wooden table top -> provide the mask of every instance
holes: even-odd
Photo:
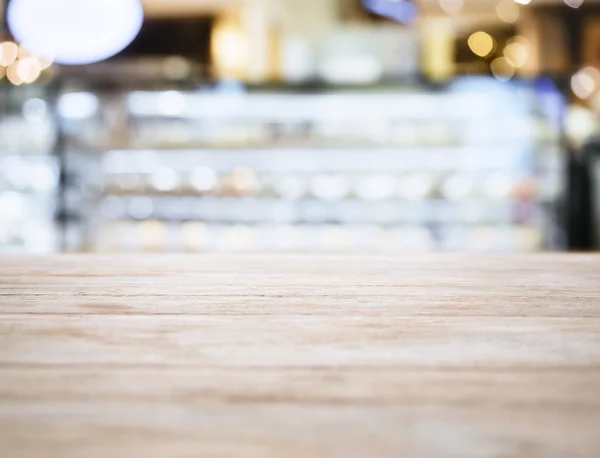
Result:
[[[465,458],[600,457],[600,255],[476,256],[468,255],[387,257],[238,255],[0,257],[0,455],[7,458],[69,458],[172,457],[375,458],[448,457]]]

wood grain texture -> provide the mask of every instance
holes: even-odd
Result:
[[[370,457],[471,457],[475,458],[600,457],[600,256],[547,254],[527,256],[426,255],[401,257],[204,255],[198,256],[110,256],[0,257],[0,456],[13,458],[228,457]]]

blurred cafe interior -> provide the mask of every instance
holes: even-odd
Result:
[[[273,252],[396,253],[433,251],[507,253],[595,249],[600,235],[600,142],[595,140],[600,114],[600,1],[583,0],[3,0],[0,37],[0,252],[18,253]]]

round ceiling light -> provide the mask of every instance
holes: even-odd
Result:
[[[16,41],[38,56],[51,58],[59,64],[72,65],[82,65],[102,61],[120,52],[134,40],[142,27],[144,14],[141,0],[13,0],[8,4],[7,19],[10,30]]]

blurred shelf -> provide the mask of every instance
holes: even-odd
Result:
[[[35,253],[46,253],[59,250],[60,228],[56,221],[60,180],[60,161],[52,154],[54,149],[57,136],[57,125],[44,98],[46,94],[42,89],[13,88],[1,91],[3,116],[0,117],[0,252]]]
[[[496,224],[533,223],[539,219],[537,208],[532,202],[518,202],[514,201],[496,202],[477,200],[465,200],[458,203],[436,199],[416,201],[387,200],[378,202],[355,200],[346,200],[338,202],[326,202],[315,199],[306,199],[291,201],[271,198],[151,197],[117,197],[113,196],[103,199],[99,207],[98,217],[106,221],[126,219],[138,220],[155,219],[167,221],[198,221],[218,223],[239,223],[250,224],[273,223],[306,224],[322,223],[343,224],[371,223],[384,226],[402,223],[429,224]]]
[[[517,171],[529,168],[530,151],[521,147],[513,148],[490,146],[485,147],[357,148],[268,148],[173,150],[114,150],[106,152],[102,161],[104,171],[110,173],[142,173],[152,171],[159,164],[171,167],[175,170],[191,170],[199,165],[211,167],[218,171],[230,170],[234,167],[247,167],[257,172],[305,172],[326,171],[351,173],[423,171],[495,171],[500,170]]]
[[[529,101],[509,92],[481,93],[370,93],[366,94],[356,93],[297,94],[289,93],[251,93],[233,94],[187,93],[175,91],[160,92],[134,92],[127,97],[127,106],[133,116],[186,118],[228,121],[243,120],[247,121],[276,122],[334,121],[376,119],[472,119],[475,113],[479,118],[498,119],[507,119],[518,113],[528,114],[533,110]]]
[[[417,86],[383,89],[330,88],[326,91],[286,88],[223,91],[217,87],[195,91],[140,91],[111,95],[83,92],[63,94],[58,105],[66,135],[67,175],[74,178],[66,191],[67,208],[77,223],[72,229],[74,250],[83,247],[90,250],[229,251],[239,245],[251,250],[270,250],[271,229],[285,233],[297,232],[313,242],[285,245],[284,250],[355,250],[357,246],[340,241],[357,232],[391,242],[361,242],[366,250],[384,251],[390,249],[521,251],[555,247],[558,229],[549,208],[561,192],[562,161],[558,127],[550,114],[558,112],[557,101],[547,97],[542,105],[533,84],[475,84],[471,82],[434,89]],[[214,242],[200,248],[184,243],[187,234],[206,231]]]
[[[314,224],[297,225],[285,224],[266,224],[256,225],[189,222],[181,223],[152,220],[140,222],[123,220],[103,223],[97,227],[92,239],[92,250],[100,252],[271,252],[364,252],[387,253],[449,251],[484,252],[530,252],[540,250],[543,246],[543,231],[533,225],[480,225],[476,226],[448,225],[435,229],[419,225],[404,225],[384,227],[366,224],[356,225]]]

